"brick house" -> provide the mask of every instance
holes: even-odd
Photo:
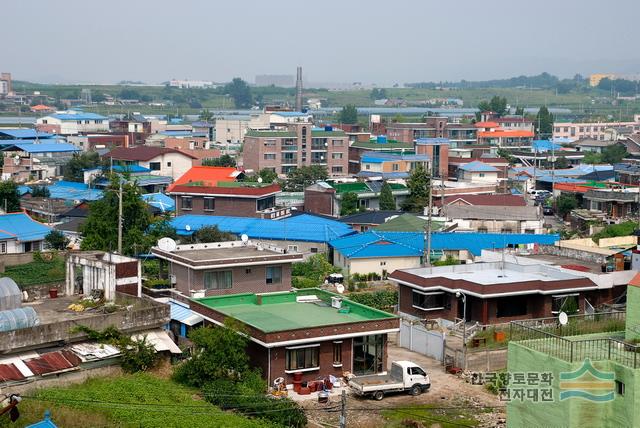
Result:
[[[452,321],[458,318],[485,324],[505,323],[513,320],[556,316],[561,311],[584,313],[587,307],[585,300],[593,307],[610,300],[625,287],[619,287],[598,285],[589,275],[576,271],[571,272],[552,266],[540,264],[525,265],[507,262],[491,262],[462,265],[397,270],[388,277],[399,286],[399,310],[401,314],[422,319],[443,319]],[[462,295],[467,297],[465,317]]]
[[[167,251],[156,247],[152,248],[152,253],[162,260],[168,262],[168,270],[176,290],[186,296],[211,296],[244,293],[258,293],[291,290],[291,263],[303,260],[303,254],[295,252],[289,254],[277,247],[260,243],[256,244],[249,242],[233,241],[227,242],[180,245],[173,251]]]
[[[277,377],[284,377],[287,384],[292,384],[294,372],[303,372],[302,381],[321,379],[330,375],[341,377],[345,371],[359,375],[383,373],[387,369],[387,335],[399,331],[399,317],[348,300],[342,296],[317,289],[305,289],[296,291],[259,294],[240,294],[193,299],[189,301],[190,309],[201,315],[207,321],[220,326],[228,316],[244,324],[250,339],[248,350],[251,364],[260,368],[269,385]]]

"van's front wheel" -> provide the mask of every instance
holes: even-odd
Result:
[[[372,395],[375,400],[380,401],[384,398],[384,392],[382,391],[377,391],[372,394],[374,395]]]
[[[413,385],[410,390],[410,394],[413,396],[417,396],[421,394],[422,392],[422,388],[420,385],[416,384],[417,385]]]

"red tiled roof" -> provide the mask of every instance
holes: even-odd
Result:
[[[515,130],[497,130],[493,131],[478,131],[478,137],[532,137],[534,136],[533,132],[529,131]]]
[[[190,183],[202,183],[203,186],[216,186],[220,182],[230,182],[235,181],[236,174],[240,172],[233,167],[196,166],[194,166],[174,182],[176,183],[168,187],[168,191],[173,190],[173,187]]]
[[[223,195],[254,196],[258,197],[281,191],[279,184],[272,184],[264,187],[232,187],[210,186],[199,186],[177,185],[172,186],[168,193],[173,194],[191,194],[214,195]]]
[[[475,127],[478,128],[499,128],[499,124],[495,122],[491,121],[487,121],[485,122],[479,122],[475,123]]]
[[[79,365],[80,359],[68,351],[60,351],[56,352],[51,352],[40,355],[40,357],[27,360],[24,361],[27,366],[33,373],[39,375],[65,370],[73,368]]]
[[[508,194],[491,194],[487,195],[483,194],[484,195],[473,195],[449,196],[444,198],[444,204],[447,205],[458,202],[462,204],[485,206],[526,206],[526,202],[523,196]],[[433,203],[437,206],[441,205],[441,199],[436,199]]]
[[[22,374],[17,368],[14,364],[0,364],[0,382],[9,381],[14,381],[21,380],[25,378]]]
[[[519,117],[503,117],[499,118],[493,119],[500,124],[501,122],[506,123],[533,123],[533,120],[531,119]]]
[[[640,287],[640,272],[633,277],[629,283],[629,285],[637,287]]]
[[[137,147],[131,147],[127,148],[123,147],[119,147],[115,148],[103,156],[105,158],[112,158],[118,160],[143,161],[147,161],[164,154],[169,153],[178,153],[196,160],[196,157],[190,154],[181,151],[177,149],[148,146],[139,146]]]

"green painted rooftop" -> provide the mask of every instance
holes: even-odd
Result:
[[[377,150],[391,151],[395,150],[404,149],[414,149],[414,144],[411,142],[407,143],[394,140],[389,140],[385,143],[378,143],[375,139],[367,142],[361,142],[357,141],[352,143],[351,147],[362,148]]]
[[[246,133],[246,136],[255,137],[290,137],[292,138],[297,136],[295,132],[285,131],[269,131],[251,130]]]
[[[311,137],[332,136],[344,136],[346,135],[344,131],[340,130],[327,131],[325,130],[320,131],[318,130],[312,130],[311,135],[313,136]]]
[[[331,307],[331,297],[338,295],[318,289],[307,289],[294,292],[285,292],[261,294],[241,294],[193,299],[227,316],[235,319],[266,333],[308,328],[321,327],[366,321],[382,320],[396,317],[392,314],[350,301],[343,297],[342,308],[349,308],[344,313],[335,308]],[[322,301],[319,302],[298,302],[296,297],[315,295]]]
[[[372,190],[365,182],[354,182],[352,183],[332,183],[331,186],[336,190],[337,194],[343,194],[348,192],[363,193],[377,193]],[[397,190],[406,190],[407,188],[405,185],[397,183],[389,183],[392,191]]]

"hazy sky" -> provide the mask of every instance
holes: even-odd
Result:
[[[295,74],[296,65],[303,65],[305,80],[329,82],[361,82],[382,84],[422,81],[491,79],[547,71],[564,77],[595,72],[640,73],[640,27],[637,23],[640,12],[640,0],[539,0],[533,1],[511,0],[367,0],[252,0],[215,1],[175,0],[2,0],[0,34],[0,71],[13,72],[14,79],[53,82],[115,82],[121,80],[141,80],[154,83],[179,78],[225,81],[237,75],[253,83],[256,74]]]

